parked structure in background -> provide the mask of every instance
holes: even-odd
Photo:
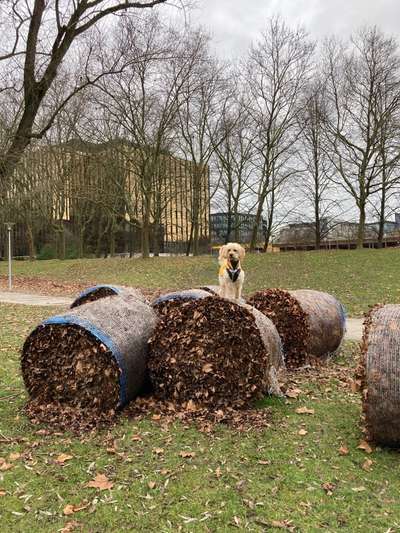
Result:
[[[234,241],[244,244],[249,244],[251,240],[253,227],[254,227],[255,215],[246,213],[240,213],[235,217],[232,213],[231,215],[227,212],[218,212],[210,214],[210,231],[211,243],[216,245]],[[263,220],[261,225],[258,229],[258,235],[257,240],[262,248],[265,239],[266,227],[266,221]]]
[[[200,181],[191,161],[181,160],[165,152],[150,168],[151,157],[142,157],[142,152],[152,148],[146,147],[140,149],[125,141],[102,144],[86,143],[76,141],[62,145],[41,147],[28,151],[15,172],[13,186],[8,195],[6,206],[2,207],[2,216],[8,217],[10,212],[16,223],[13,231],[15,255],[33,257],[41,254],[63,258],[73,255],[78,257],[136,253],[141,251],[144,237],[148,239],[151,253],[185,253],[193,235],[193,225],[198,224],[200,250],[207,251],[209,247],[209,183],[208,168],[202,172]],[[196,200],[200,199],[200,206],[196,210],[197,221],[193,219],[193,177],[195,173],[200,190],[196,192]],[[5,256],[5,229],[0,237],[0,256]]]
[[[337,221],[329,219],[321,219],[322,230],[321,233],[323,237],[321,244],[321,248],[325,249],[334,248],[355,248],[356,244],[359,227],[358,223],[345,221]],[[299,223],[291,223],[281,229],[276,244],[283,250],[305,249],[310,250],[315,248],[315,227],[313,222],[301,222]],[[383,246],[397,246],[400,242],[400,214],[395,214],[395,221],[385,221],[384,226],[384,236]],[[378,247],[379,222],[365,223],[365,238],[364,247]]]

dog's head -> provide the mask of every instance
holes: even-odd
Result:
[[[240,244],[236,243],[229,243],[224,245],[220,248],[219,255],[219,262],[227,261],[235,268],[244,259],[245,255],[245,250]]]

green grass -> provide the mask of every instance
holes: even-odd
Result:
[[[251,432],[242,433],[220,426],[213,435],[200,434],[194,427],[177,424],[168,428],[152,420],[129,420],[123,417],[113,429],[80,438],[67,434],[43,434],[42,428],[32,426],[22,412],[26,398],[19,370],[19,350],[26,335],[38,322],[57,310],[7,305],[0,305],[1,325],[0,336],[0,455],[14,467],[0,473],[0,522],[2,531],[57,532],[72,521],[78,522],[77,527],[90,532],[118,531],[174,532],[237,531],[278,531],[278,526],[292,527],[294,531],[400,531],[400,480],[398,475],[399,455],[393,451],[378,449],[368,456],[357,447],[362,436],[359,428],[360,404],[358,396],[351,393],[347,381],[353,372],[355,344],[346,344],[340,358],[326,368],[306,374],[291,374],[292,386],[302,390],[297,400],[266,399],[263,403],[271,412],[271,426],[261,433]],[[103,473],[114,483],[111,490],[101,491],[85,486],[97,473]],[[71,516],[63,516],[63,509],[69,504],[88,506]],[[62,452],[73,456],[63,467],[54,461]],[[302,415],[295,413],[299,405],[314,409],[314,414]],[[194,452],[194,458],[182,458],[179,454],[183,450]],[[331,496],[322,487],[326,482],[334,485]],[[361,468],[367,458],[372,460],[371,471]],[[348,447],[348,455],[339,455],[340,446]],[[20,453],[22,457],[11,460],[10,453]],[[291,261],[293,256],[281,256],[280,261]],[[309,432],[304,436],[298,435],[301,428]],[[141,440],[132,440],[132,435],[140,435]]]
[[[308,288],[325,291],[333,294],[339,298],[352,316],[360,316],[372,305],[378,302],[400,302],[399,268],[400,260],[400,250],[395,249],[381,250],[365,250],[355,251],[307,252],[272,254],[249,254],[245,261],[244,268],[246,273],[245,292],[248,293],[266,287],[278,287],[291,289]],[[111,282],[151,288],[185,288],[198,286],[202,284],[213,284],[217,282],[217,262],[215,257],[205,256],[197,258],[180,257],[141,259],[95,259],[60,261],[56,260],[29,262],[14,262],[15,274],[26,276],[36,276],[61,281],[88,282]],[[0,274],[6,274],[7,263],[0,263]]]

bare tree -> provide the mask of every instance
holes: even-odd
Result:
[[[0,42],[0,61],[4,70],[0,94],[10,93],[19,96],[19,108],[9,132],[9,137],[0,158],[0,172],[1,184],[5,188],[14,168],[32,139],[40,139],[51,127],[57,114],[72,98],[95,80],[104,75],[103,71],[93,73],[87,67],[85,77],[77,80],[71,87],[66,97],[47,117],[46,121],[37,127],[36,120],[50,88],[56,79],[61,65],[69,53],[78,53],[76,45],[81,45],[83,37],[108,16],[135,10],[150,8],[166,3],[166,0],[122,0],[76,0],[72,2],[37,0],[30,2],[23,0],[3,0],[1,4],[2,38]],[[96,51],[90,46],[82,63],[89,65]],[[18,77],[17,87],[11,75],[10,71],[17,72]],[[111,70],[119,67],[115,64]]]
[[[191,200],[187,208],[188,216],[190,220],[190,231],[187,254],[192,250],[194,255],[198,255],[200,250],[200,239],[208,234],[208,224],[209,206],[218,184],[210,192],[209,183],[209,167],[210,161],[219,145],[223,141],[226,131],[222,126],[225,106],[230,103],[229,85],[226,79],[225,65],[218,63],[216,59],[210,56],[204,34],[202,35],[203,43],[202,56],[190,73],[181,93],[178,109],[179,148],[184,157],[193,162],[188,168],[191,175]]]
[[[121,35],[118,46],[128,60],[127,66],[106,83],[99,83],[95,85],[102,91],[97,97],[97,101],[108,121],[112,126],[112,132],[117,132],[119,137],[129,140],[134,148],[129,161],[139,179],[142,217],[142,249],[143,257],[148,257],[150,250],[150,228],[152,224],[154,237],[153,250],[157,256],[163,212],[171,199],[172,189],[168,186],[165,165],[165,158],[171,151],[176,135],[175,129],[181,93],[203,46],[202,36],[177,31],[165,26],[158,16],[152,15],[143,19],[140,25],[125,20],[119,30]]]
[[[280,18],[273,18],[268,22],[268,26],[259,42],[252,47],[246,66],[246,74],[248,81],[249,92],[251,96],[250,109],[254,122],[255,131],[254,144],[258,164],[257,187],[257,205],[250,248],[255,249],[258,233],[267,196],[270,192],[271,178],[279,163],[294,146],[299,134],[297,126],[298,122],[299,102],[302,92],[308,81],[310,68],[310,62],[314,47],[308,40],[304,29],[291,30]]]
[[[222,205],[227,210],[227,224],[223,242],[227,243],[232,240],[238,243],[241,223],[240,213],[248,214],[251,210],[251,188],[249,184],[250,175],[252,171],[252,162],[253,150],[249,125],[249,117],[244,100],[243,95],[239,89],[237,93],[233,92],[234,98],[233,105],[224,107],[221,123],[222,130],[221,134],[222,140],[216,147],[215,153],[219,179],[218,188],[213,202],[218,205],[220,211]],[[234,83],[238,84],[238,76],[233,76]]]
[[[392,166],[399,157],[399,153],[384,151],[389,160],[383,162],[381,158],[382,136],[385,136],[386,126],[397,111],[400,103],[399,78],[399,60],[396,41],[383,35],[376,27],[360,30],[352,39],[352,47],[348,49],[331,39],[326,45],[326,59],[327,95],[329,106],[326,123],[330,141],[331,160],[336,172],[332,179],[335,184],[339,185],[353,198],[358,210],[359,216],[357,247],[362,247],[364,242],[367,203],[372,196],[380,191],[382,187],[381,175],[382,164]],[[382,97],[386,103],[382,107]]]
[[[327,237],[332,224],[332,215],[338,216],[340,211],[331,180],[332,176],[332,164],[327,154],[327,142],[325,128],[326,107],[325,102],[324,85],[322,81],[317,79],[310,86],[303,103],[302,110],[299,115],[300,145],[298,152],[301,174],[299,182],[299,188],[304,195],[307,204],[302,206],[308,211],[312,210],[311,218],[315,237],[315,250],[320,249],[321,241]]]

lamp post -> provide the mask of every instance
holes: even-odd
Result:
[[[11,236],[12,228],[15,223],[10,222],[6,222],[5,224],[7,229],[8,239],[8,283],[9,289],[11,292],[12,288],[12,245]]]

